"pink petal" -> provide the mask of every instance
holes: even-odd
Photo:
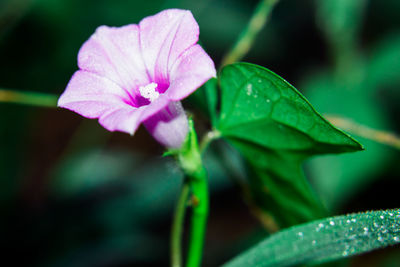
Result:
[[[140,30],[140,39],[143,58],[150,76],[154,81],[167,83],[169,79],[169,72],[172,66],[181,54],[187,49],[193,45],[198,41],[199,31],[198,25],[190,11],[174,9],[169,9],[152,16],[143,19],[139,24]]]
[[[90,118],[96,118],[111,109],[126,107],[131,107],[124,102],[129,99],[129,95],[119,86],[106,78],[84,71],[76,71],[68,84],[66,89],[60,97],[58,101],[58,106],[69,109],[80,114],[81,115]]]
[[[189,95],[211,78],[216,76],[216,70],[213,62],[206,52],[202,49],[200,45],[194,45],[183,53],[178,59],[176,63],[173,67],[170,74],[171,80],[170,86],[166,93],[170,99],[175,101],[183,99]]]
[[[156,140],[165,146],[171,148],[179,148],[182,144],[185,139],[188,132],[188,121],[186,115],[182,106],[180,102],[170,102],[167,107],[155,114],[145,121],[143,123],[148,131],[151,133]]]
[[[79,52],[78,59],[78,65],[80,69],[95,73],[108,78],[116,83],[122,88],[131,93],[140,85],[149,84],[149,78],[141,54],[139,35],[139,26],[134,24],[116,28],[118,27],[99,26],[96,31],[89,40],[84,43]]]
[[[109,112],[102,115],[99,119],[99,123],[105,128],[110,131],[119,131],[128,133],[133,135],[139,126],[141,122],[140,118],[141,116],[141,111],[137,109],[133,108],[121,108],[119,109],[109,110]]]
[[[140,107],[141,108],[127,107],[117,108],[109,110],[109,112],[103,114],[99,119],[99,123],[105,128],[110,131],[119,131],[128,133],[133,135],[141,123],[160,111],[162,110],[168,105],[169,101],[166,97],[161,97],[149,105]]]

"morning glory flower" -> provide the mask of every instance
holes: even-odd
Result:
[[[59,99],[58,106],[69,109],[87,118],[98,118],[100,124],[109,131],[121,131],[133,135],[141,123],[162,144],[170,148],[176,148],[180,147],[185,138],[188,131],[188,121],[181,104],[180,100],[188,96],[209,79],[216,76],[215,66],[212,60],[197,42],[199,34],[199,27],[190,11],[175,9],[169,9],[143,19],[140,23],[119,27],[100,26],[90,38],[82,46],[78,55],[78,64],[79,70],[74,73],[65,90]]]

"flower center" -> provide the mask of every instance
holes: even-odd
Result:
[[[145,86],[140,86],[139,89],[141,96],[147,99],[151,102],[152,102],[158,98],[160,94],[158,93],[160,92],[156,91],[157,85],[158,84],[153,82]]]

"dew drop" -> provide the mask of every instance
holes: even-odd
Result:
[[[324,224],[323,223],[319,223],[316,229],[317,233],[318,232],[324,227]]]
[[[248,83],[250,84],[247,84],[246,89],[246,93],[249,97],[252,93],[252,84]]]
[[[363,229],[364,231],[364,235],[367,235],[369,230],[368,227],[364,227]]]
[[[330,221],[329,225],[330,224],[332,226],[336,225],[335,224],[335,222],[334,221]]]
[[[376,239],[380,242],[384,241],[382,240],[384,239],[380,236]]]
[[[397,242],[400,241],[400,238],[398,236],[394,236],[396,237],[393,237],[393,240]]]
[[[304,235],[303,232],[298,232],[297,235],[301,238],[303,238]]]
[[[346,256],[350,253],[348,251],[349,249],[349,245],[347,244],[345,244],[345,248],[343,252],[342,251],[342,256]]]
[[[384,216],[382,215],[381,214],[380,219],[384,219]]]

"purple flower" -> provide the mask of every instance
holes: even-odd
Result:
[[[150,133],[162,144],[171,148],[176,148],[180,147],[185,138],[188,131],[188,121],[181,104],[180,100],[186,97],[208,80],[216,75],[214,63],[204,50],[197,44],[199,33],[199,27],[190,11],[174,9],[169,9],[152,16],[144,18],[138,25],[134,24],[121,27],[100,26],[88,41],[84,43],[79,52],[78,59],[79,70],[75,72],[58,102],[58,106],[72,110],[87,118],[98,118],[101,125],[110,131],[122,131],[133,135],[142,122]]]

